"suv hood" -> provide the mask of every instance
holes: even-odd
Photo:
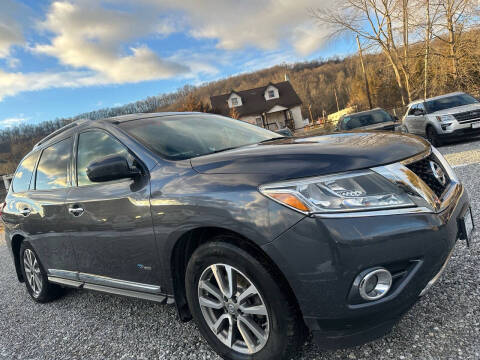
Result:
[[[258,144],[246,146],[232,150],[191,159],[191,165],[197,172],[209,174],[269,174],[277,181],[285,179],[315,176],[378,166],[399,161],[411,157],[428,149],[429,145],[426,141],[411,135],[402,135],[389,132],[378,132],[374,133],[360,132],[345,133],[303,138],[290,138],[280,139]]]
[[[443,110],[431,113],[431,114],[440,115],[454,114],[466,112],[474,110],[479,110],[480,108],[480,103],[475,103],[477,104],[473,104],[456,107]]]

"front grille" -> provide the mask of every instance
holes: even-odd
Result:
[[[407,167],[425,182],[436,195],[440,198],[448,186],[450,182],[450,180],[445,169],[441,165],[439,161],[431,154],[427,157],[423,159],[407,165]],[[436,163],[443,171],[445,178],[445,185],[440,182],[434,174],[431,164],[431,162]]]
[[[463,113],[453,114],[453,115],[457,121],[459,121],[461,123],[467,123],[475,120],[479,120],[480,118],[480,110],[471,110],[473,111],[461,112]]]

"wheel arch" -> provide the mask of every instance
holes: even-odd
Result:
[[[185,273],[188,262],[194,251],[200,246],[211,241],[216,236],[223,235],[225,242],[232,244],[241,248],[261,262],[265,264],[274,271],[275,275],[281,283],[282,288],[286,290],[289,297],[291,299],[299,314],[301,314],[301,310],[292,288],[278,266],[274,262],[264,251],[262,248],[253,241],[236,232],[224,228],[216,227],[201,227],[189,231],[185,233],[178,239],[173,248],[171,255],[170,267],[173,284],[173,291],[179,316],[182,321],[189,321],[192,317],[187,302],[185,290]]]
[[[427,135],[427,132],[428,128],[433,128],[437,134],[439,133],[438,128],[439,125],[435,123],[435,122],[430,119],[428,119],[425,123],[424,130],[423,128],[425,136]]]

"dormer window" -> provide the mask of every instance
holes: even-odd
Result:
[[[274,86],[273,85],[269,85],[265,90],[264,93],[264,97],[266,101],[279,98],[279,93],[278,89]]]
[[[233,92],[232,92],[229,97],[228,100],[228,104],[229,108],[231,108],[238,107],[243,105],[242,100],[242,98],[237,94]]]

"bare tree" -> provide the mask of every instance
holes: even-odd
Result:
[[[407,65],[408,61],[408,42],[408,1],[402,0],[344,0],[342,4],[335,9],[326,10],[312,10],[314,16],[319,22],[332,28],[332,35],[340,34],[344,32],[351,32],[363,38],[373,44],[379,47],[388,60],[393,69],[398,87],[400,91],[403,106],[410,100],[410,94],[409,73]],[[402,55],[397,45],[397,37],[395,33],[395,22],[398,17],[399,3],[405,18],[403,29],[404,37],[403,45],[406,52]]]
[[[428,98],[428,88],[429,70],[430,48],[431,36],[432,32],[431,30],[432,28],[431,23],[430,0],[425,0],[426,15],[425,36],[425,49],[424,72],[424,99]]]
[[[239,119],[240,115],[238,111],[235,107],[232,107],[230,111],[229,116],[234,119]]]
[[[434,37],[447,45],[448,51],[446,55],[440,54],[448,59],[450,66],[450,75],[455,82],[459,75],[459,61],[461,57],[465,55],[463,51],[459,51],[463,40],[462,36],[465,31],[470,28],[476,18],[476,7],[479,3],[475,0],[442,0],[438,2],[439,14],[437,21],[433,25],[434,33]]]

